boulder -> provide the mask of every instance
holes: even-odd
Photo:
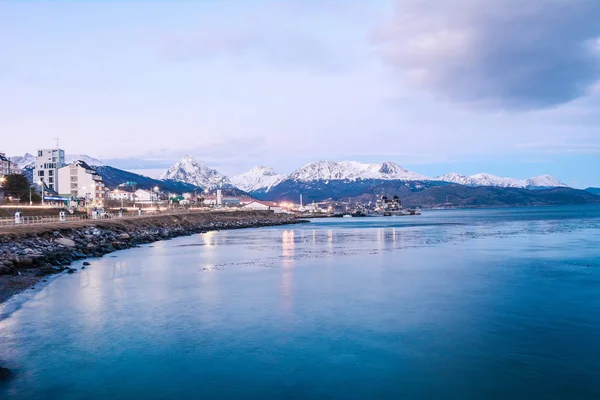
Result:
[[[88,266],[92,264],[88,263],[90,262],[84,261],[82,265],[84,266]]]
[[[10,379],[13,377],[13,373],[8,369],[3,367],[0,367],[0,382],[9,380]]]
[[[74,241],[70,239],[66,238],[57,238],[59,239],[55,239],[55,242],[62,245],[69,247],[75,247],[76,245]]]
[[[127,233],[123,233],[119,235],[118,234],[118,238],[122,240],[125,240],[130,239],[130,235]]]

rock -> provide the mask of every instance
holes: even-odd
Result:
[[[9,260],[4,260],[3,262],[4,266],[10,267],[14,265],[13,261]]]
[[[57,238],[59,239],[55,239],[55,242],[62,245],[69,247],[75,247],[76,243],[72,240],[67,238]]]
[[[11,268],[7,266],[0,266],[0,275],[9,275],[11,272]]]
[[[83,270],[87,267],[84,266],[82,266],[81,269]]]
[[[55,232],[52,232],[53,237],[58,238],[60,235],[61,234],[57,231],[53,231]]]
[[[124,233],[119,235],[118,234],[118,238],[122,240],[130,239],[130,235],[128,233]]]
[[[84,266],[88,266],[92,264],[88,263],[90,262],[84,261],[82,265]]]
[[[5,381],[7,381],[13,377],[13,373],[9,369],[2,367],[0,367],[0,382]]]
[[[17,260],[19,266],[24,267],[32,266],[34,264],[34,260],[30,257],[19,257]]]
[[[73,274],[76,270],[71,268],[70,267],[67,271],[68,274]]]

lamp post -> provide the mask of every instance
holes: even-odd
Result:
[[[156,193],[155,198],[156,203],[156,207],[157,209],[159,208],[158,201],[158,195],[159,187],[157,186],[154,187],[154,192]]]
[[[44,181],[40,180],[38,181],[38,185],[40,185],[41,197],[41,201],[42,207],[44,204],[44,191],[43,182]]]

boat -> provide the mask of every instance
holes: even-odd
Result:
[[[352,218],[352,215],[348,214],[344,214],[343,217],[344,218]]]

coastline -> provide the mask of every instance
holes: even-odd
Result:
[[[96,220],[61,224],[29,225],[0,228],[0,305],[13,296],[35,285],[47,276],[63,272],[72,273],[77,271],[69,266],[72,262],[94,257],[101,257],[106,254],[162,240],[216,230],[249,228],[284,225],[306,222],[291,215],[259,211],[240,211],[236,212],[208,212],[169,214],[158,214],[129,219]]]

